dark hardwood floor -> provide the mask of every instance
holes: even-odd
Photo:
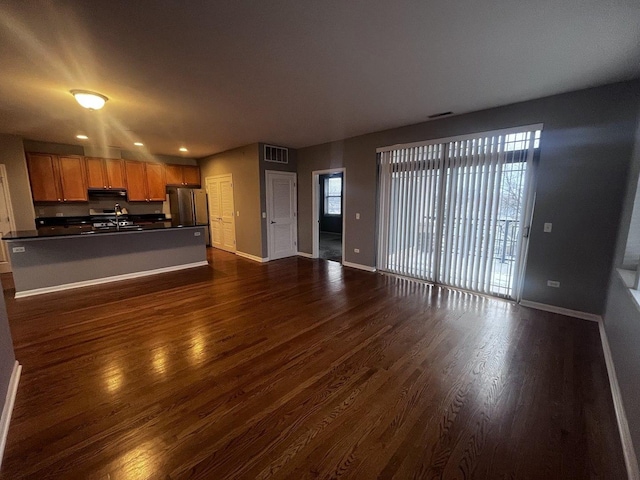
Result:
[[[597,324],[524,308],[508,302],[345,268],[333,262],[294,257],[261,265],[223,252],[210,251],[213,266],[14,301],[5,291],[16,352],[23,369],[0,479],[140,479],[331,478],[624,479],[626,475]]]

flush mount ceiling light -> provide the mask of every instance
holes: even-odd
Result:
[[[180,147],[179,150],[181,152],[188,152],[188,149],[185,147]]]
[[[134,145],[137,146],[143,146],[145,145],[141,142],[134,142]]]
[[[71,90],[70,92],[75,98],[78,103],[83,107],[92,110],[97,110],[102,109],[108,99],[107,97],[103,95],[98,93],[85,90]]]
[[[75,136],[77,137],[75,138],[82,140],[88,140],[88,136],[87,135],[79,134]]]

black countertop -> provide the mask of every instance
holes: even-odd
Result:
[[[121,234],[157,230],[167,230],[179,228],[190,228],[205,227],[209,225],[205,224],[173,224],[168,220],[164,222],[159,222],[142,224],[129,227],[120,227],[118,230],[116,227],[100,228],[92,227],[88,225],[75,225],[63,227],[60,226],[40,228],[36,230],[12,231],[2,237],[3,240],[20,240],[70,236],[89,236],[107,234]]]

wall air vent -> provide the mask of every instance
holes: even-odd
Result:
[[[279,163],[288,164],[288,149],[286,148],[269,145],[264,145],[264,161]]]

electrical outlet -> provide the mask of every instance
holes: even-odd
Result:
[[[238,210],[236,213],[237,218],[238,217],[240,216],[240,212]]]
[[[547,282],[547,286],[549,287],[558,288],[560,287],[560,283],[561,282],[557,281],[548,280]]]
[[[199,237],[197,236],[201,236],[201,232],[197,231],[195,233],[194,231],[194,236]]]
[[[544,232],[547,233],[551,233],[552,231],[552,223],[544,223]]]
[[[57,212],[56,215],[56,217],[62,217],[65,215],[61,212]]]
[[[12,250],[13,253],[21,253],[25,252],[25,247],[13,247]]]
[[[359,220],[360,218],[360,213],[356,213],[355,216],[356,220]]]
[[[358,253],[359,255],[360,251],[358,248],[357,248],[354,248],[354,253]]]
[[[262,212],[262,218],[266,219],[267,217],[266,212]]]

